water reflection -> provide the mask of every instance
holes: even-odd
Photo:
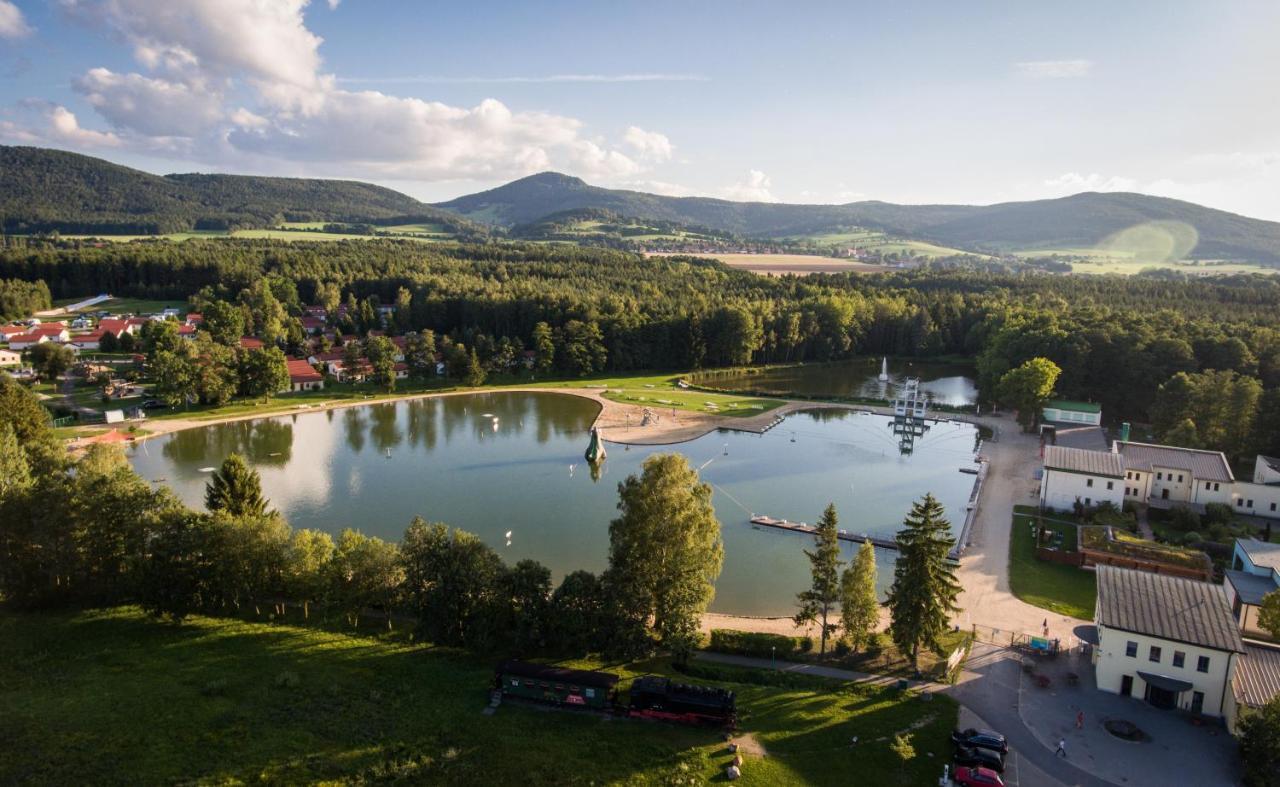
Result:
[[[765,435],[721,431],[675,446],[609,446],[609,458],[594,469],[583,457],[598,408],[592,401],[566,395],[493,393],[381,404],[193,429],[141,443],[131,458],[145,478],[164,478],[189,505],[200,506],[207,477],[199,468],[218,465],[232,451],[244,453],[261,473],[264,492],[295,527],[314,527],[337,533],[347,526],[397,541],[415,514],[474,532],[510,562],[529,557],[547,565],[556,577],[577,569],[601,571],[607,562],[609,521],[617,515],[616,482],[640,470],[642,461],[653,453],[679,451],[712,487],[725,545],[725,562],[713,610],[745,614],[776,615],[794,613],[794,596],[809,580],[803,550],[812,544],[797,534],[754,529],[747,521],[752,512],[812,523],[828,502],[835,502],[846,530],[888,535],[895,532],[913,500],[930,490],[942,501],[952,522],[961,522],[974,477],[957,471],[971,465],[977,431],[965,424],[939,422],[916,441],[914,454],[900,455],[888,418],[838,409],[821,409],[794,414]],[[882,580],[891,577],[891,554],[880,555]],[[507,543],[508,529],[520,535]]]
[[[702,379],[710,386],[732,389],[751,390],[781,394],[792,393],[807,396],[823,396],[891,400],[899,393],[908,377],[918,377],[921,381],[920,387],[934,403],[952,406],[972,404],[978,400],[973,368],[967,366],[905,360],[890,361],[889,381],[879,381],[880,359],[864,358],[843,362],[768,369],[753,374],[709,375]]]

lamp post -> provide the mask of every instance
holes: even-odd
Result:
[[[776,646],[771,646],[771,668],[776,669]]]

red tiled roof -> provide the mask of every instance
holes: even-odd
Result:
[[[0,335],[10,336],[28,333],[28,329],[27,326],[15,325],[9,325],[5,326],[0,326]]]
[[[32,333],[47,335],[59,335],[68,329],[60,323],[54,324],[46,324],[37,326],[32,329]]]
[[[201,313],[189,313],[185,316],[185,320],[188,324],[203,323],[203,317]]]
[[[299,319],[302,328],[309,331],[324,327],[326,321],[318,317],[310,316],[306,316]]]
[[[262,340],[254,337],[241,337],[240,342],[240,346],[245,349],[261,349],[265,346]]]
[[[99,322],[97,327],[99,331],[108,332],[118,336],[129,328],[129,321],[121,318],[102,318]]]
[[[178,327],[178,335],[191,335],[197,332],[197,328],[195,325],[185,324]]]
[[[404,350],[407,344],[407,340],[406,337],[402,336],[391,337],[390,341],[398,348]]]
[[[340,352],[329,352],[316,355],[317,361],[322,362],[340,361],[344,359],[346,353]]]
[[[9,341],[11,344],[16,343],[37,343],[42,339],[48,339],[47,335],[41,334],[27,333],[25,334],[19,334],[10,337]]]
[[[311,382],[323,380],[323,376],[312,367],[306,360],[298,359],[289,359],[287,362],[287,368],[291,382]]]
[[[407,363],[400,362],[402,363],[394,363],[394,371],[405,371],[409,368]]]

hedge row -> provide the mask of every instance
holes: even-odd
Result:
[[[812,650],[812,640],[808,637],[793,637],[773,634],[721,629],[713,629],[710,634],[710,643],[708,649],[716,652],[755,657],[779,657],[784,658],[800,653],[806,653]]]

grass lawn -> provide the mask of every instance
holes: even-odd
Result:
[[[1037,560],[1034,553],[1035,539],[1031,531],[1035,508],[1016,506],[1013,518],[1010,544],[1009,581],[1012,594],[1025,602],[1053,612],[1092,621],[1096,602],[1096,581],[1093,573],[1077,567]],[[1072,538],[1065,538],[1063,542],[1071,542]]]
[[[0,735],[7,755],[0,759],[0,782],[26,784],[316,782],[405,782],[439,784],[694,784],[717,779],[730,758],[718,731],[505,704],[492,716],[484,716],[493,660],[390,639],[355,636],[310,628],[197,617],[180,626],[153,621],[131,607],[105,611],[36,615],[0,613]],[[949,754],[948,734],[956,722],[957,705],[945,696],[924,703],[914,694],[768,673],[765,680],[792,678],[788,685],[759,685],[761,673],[717,668],[716,680],[737,691],[740,724],[768,753],[766,759],[747,754],[742,784],[932,784]],[[626,678],[647,672],[675,675],[662,660],[639,664],[609,664],[606,668]],[[917,755],[905,763],[888,747],[896,732],[909,733]]]
[[[908,660],[896,647],[887,633],[881,632],[876,635],[877,639],[876,647],[865,649],[858,653],[828,660],[833,666],[856,671],[914,679],[915,675]],[[939,638],[945,655],[940,657],[927,650],[922,651],[920,658],[920,670],[926,679],[946,683],[946,659],[956,648],[967,646],[971,637],[970,631],[947,631]]]

